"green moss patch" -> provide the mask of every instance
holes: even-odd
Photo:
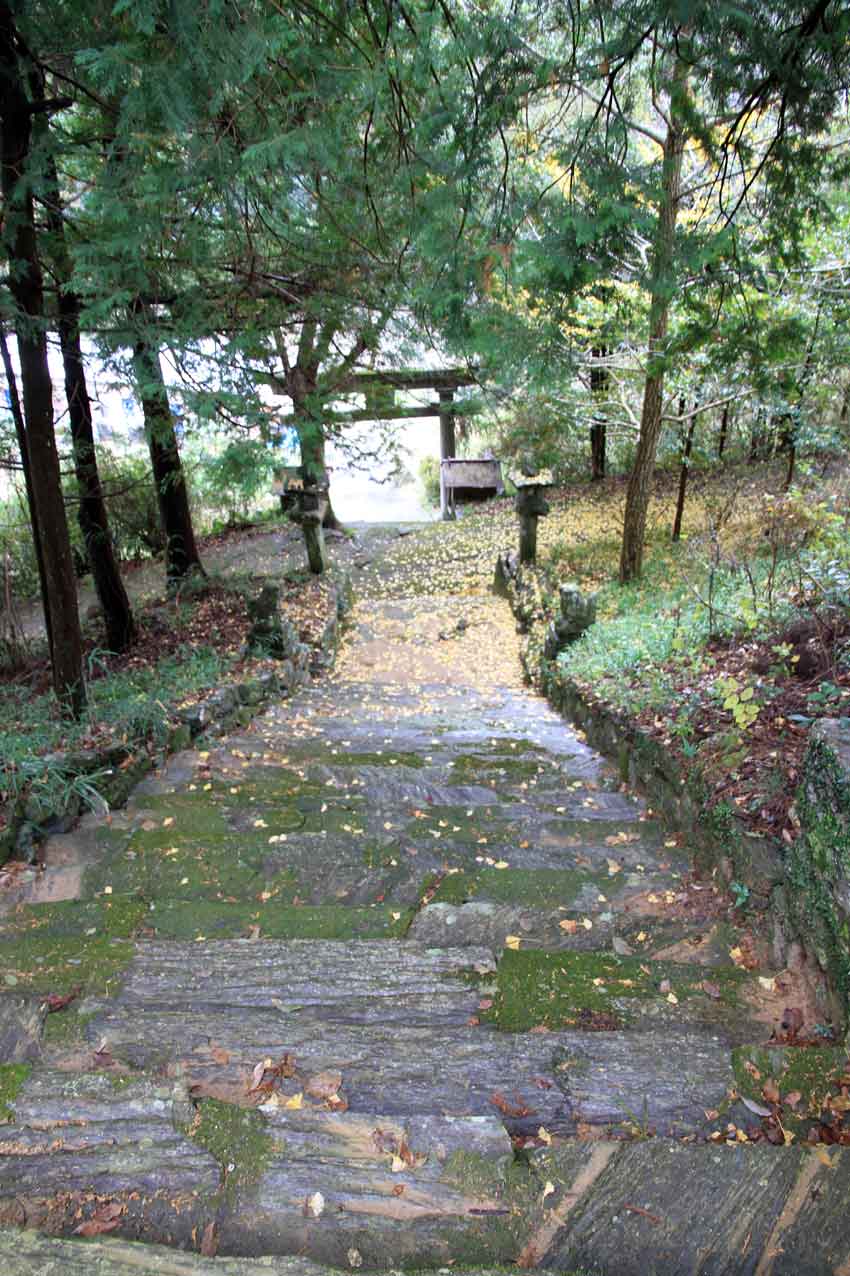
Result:
[[[457,756],[451,766],[451,777],[453,782],[467,785],[489,783],[494,780],[510,783],[520,783],[535,780],[546,773],[546,755],[539,757],[517,756],[516,752],[502,752],[496,753],[477,752]],[[555,765],[550,759],[548,769],[553,770]]]
[[[8,1123],[14,1120],[14,1101],[31,1072],[31,1065],[24,1063],[15,1064],[0,1064],[0,1123]]]
[[[208,781],[194,790],[162,795],[146,799],[144,815],[161,827],[165,819],[172,819],[171,829],[191,837],[225,836],[237,828],[250,827],[255,818],[275,819],[275,832],[295,832],[304,825],[304,813],[300,808],[298,787],[292,792],[292,786],[276,784],[264,779],[262,783],[235,777],[233,783]]]
[[[62,995],[76,988],[91,992],[107,992],[114,987],[133,955],[132,936],[145,918],[146,906],[140,900],[117,897],[81,903],[73,901],[21,908],[5,921],[0,936],[0,965],[7,979],[29,990]]]
[[[673,995],[676,999],[671,1008],[686,998],[699,996],[709,1001],[702,987],[704,972],[694,967],[629,958],[619,958],[612,954],[596,952],[544,952],[537,950],[506,950],[499,961],[497,985],[492,1007],[481,1015],[482,1020],[491,1022],[504,1031],[526,1031],[540,1025],[555,1029],[567,1027],[614,1028],[627,1015],[628,1001],[653,998],[661,1002]],[[726,996],[731,997],[744,976],[738,971],[711,972],[713,980],[723,984]]]
[[[493,814],[497,809],[495,802],[493,806],[468,807],[449,805],[428,805],[404,825],[404,837],[422,846],[433,844],[435,849],[442,849],[443,844],[471,848],[482,854],[491,854],[494,849],[516,846],[522,834],[518,825],[499,814]]]
[[[839,1092],[838,1080],[848,1072],[848,1051],[844,1048],[827,1046],[819,1047],[744,1046],[734,1050],[732,1058],[736,1087],[741,1095],[761,1104],[765,1104],[764,1087],[766,1082],[775,1081],[779,1089],[783,1125],[795,1128],[794,1123],[799,1120],[818,1117],[830,1098]],[[798,1102],[786,1106],[786,1097],[797,1093],[801,1096]]]
[[[210,1153],[222,1167],[226,1191],[232,1191],[259,1181],[277,1148],[277,1144],[268,1131],[265,1119],[257,1109],[239,1107],[216,1099],[205,1099],[199,1105],[195,1120],[186,1132],[190,1138]]]
[[[604,874],[593,874],[578,870],[533,870],[484,868],[476,872],[472,871],[447,874],[442,878],[432,901],[458,905],[474,899],[544,908],[569,907],[586,886],[592,886],[609,897],[619,889],[620,883]]]
[[[382,905],[364,907],[289,905],[274,899],[263,904],[198,902],[179,900],[163,901],[147,914],[146,921],[159,937],[179,940],[196,939],[201,936],[207,939],[244,938],[256,933],[259,939],[374,939],[403,937],[414,915],[411,909],[400,910]]]
[[[416,769],[420,769],[426,766],[424,758],[418,754],[411,752],[398,752],[390,749],[370,752],[355,752],[339,748],[330,750],[322,757],[323,764],[329,766],[361,767],[394,767],[399,766]]]
[[[46,1044],[63,1049],[84,1044],[86,1040],[85,1033],[86,1026],[95,1016],[95,1012],[81,1012],[73,1003],[61,1012],[49,1014],[44,1022],[43,1039]]]
[[[176,824],[155,830],[139,830],[121,849],[116,849],[86,872],[85,891],[96,894],[110,887],[112,893],[135,894],[150,899],[178,896],[213,899],[254,896],[266,886],[264,867],[269,850],[268,838],[275,831],[270,827],[245,833],[234,830],[204,836],[193,831],[189,821],[183,829]]]

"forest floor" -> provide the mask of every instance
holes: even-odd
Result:
[[[482,1275],[508,1265],[569,1273],[836,1273],[850,1268],[846,1215],[850,1153],[824,1139],[825,1122],[841,1123],[850,1105],[846,1052],[824,1033],[804,968],[776,968],[769,944],[714,883],[694,876],[685,839],[659,824],[588,744],[523,683],[513,616],[488,590],[502,510],[390,540],[356,571],[355,606],[334,673],[256,718],[249,728],[183,752],[138,786],[124,812],[86,816],[77,831],[48,840],[44,868],[6,892],[0,923],[1,1013],[0,1226],[34,1229],[64,1240],[0,1233],[4,1272],[28,1276],[54,1261],[68,1271],[208,1273],[212,1256],[228,1275],[317,1276],[322,1269],[450,1268]]]

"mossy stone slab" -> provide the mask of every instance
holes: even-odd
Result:
[[[540,1261],[546,1270],[565,1272],[585,1268],[627,1276],[729,1276],[755,1276],[778,1219],[797,1179],[804,1153],[796,1149],[757,1147],[714,1148],[647,1140],[629,1146],[612,1161],[587,1192]],[[557,1184],[557,1158],[544,1158],[537,1168]]]
[[[708,1128],[704,1110],[719,1107],[732,1083],[730,1052],[713,1025],[662,1023],[625,1031],[562,1030],[507,1033],[485,1023],[481,1000],[493,1001],[495,965],[489,949],[444,949],[385,939],[372,941],[215,941],[196,946],[172,941],[141,941],[118,995],[100,1004],[84,1029],[89,1043],[105,1044],[114,1057],[135,1067],[180,1066],[193,1084],[209,1092],[221,1085],[246,1094],[256,1061],[291,1056],[304,1075],[328,1069],[342,1072],[342,1090],[351,1112],[422,1115],[444,1112],[469,1116],[498,1114],[508,1130],[535,1135],[540,1126],[569,1135],[583,1122],[602,1127],[630,1125],[643,1111],[659,1133],[687,1133]]]
[[[105,1201],[119,1206],[117,1232],[123,1236],[185,1245],[191,1242],[192,1231],[212,1216],[220,1182],[220,1169],[214,1158],[181,1135],[174,1120],[189,1105],[186,1087],[172,1081],[118,1077],[108,1071],[84,1074],[38,1070],[27,1079],[14,1099],[14,1123],[3,1128],[0,1146],[0,1222],[20,1222],[22,1209],[28,1224],[69,1235]]]

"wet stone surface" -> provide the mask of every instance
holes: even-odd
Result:
[[[840,1221],[847,1167],[837,1152],[829,1167],[794,1148],[742,1146],[735,1133],[751,1115],[737,1098],[742,1050],[771,1032],[757,1008],[758,977],[734,964],[735,930],[711,912],[711,886],[688,883],[685,853],[585,741],[521,685],[516,635],[506,604],[486,597],[372,600],[358,608],[334,674],[265,712],[240,732],[174,756],[162,773],[145,778],[122,813],[85,818],[78,829],[47,844],[47,868],[21,903],[8,899],[1,914],[0,1223],[77,1239],[0,1238],[1,1270],[200,1273],[213,1253],[224,1276],[261,1272],[313,1276],[326,1269],[435,1268],[493,1272],[513,1264],[567,1272],[838,1272],[849,1256]],[[817,1244],[810,1244],[804,1212],[817,1209]]]

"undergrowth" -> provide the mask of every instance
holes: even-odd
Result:
[[[60,750],[86,749],[107,739],[120,743],[163,744],[177,704],[222,679],[233,659],[209,647],[185,647],[155,663],[113,672],[107,677],[93,678],[89,685],[89,702],[85,714],[77,723],[61,718],[52,692],[34,695],[30,688],[17,684],[0,684],[0,802],[8,803],[27,793],[43,801],[46,808],[61,809],[74,794],[87,806],[98,806],[98,774],[81,775],[50,754]]]

